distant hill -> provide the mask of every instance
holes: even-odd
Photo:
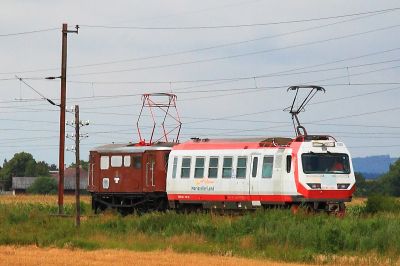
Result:
[[[380,155],[378,156],[374,156],[355,158],[352,159],[354,170],[355,172],[359,172],[363,174],[363,176],[367,179],[374,179],[387,172],[388,172],[390,164],[392,164],[398,159],[396,158],[392,158],[388,155]]]

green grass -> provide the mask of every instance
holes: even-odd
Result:
[[[292,214],[287,210],[274,210],[260,211],[239,216],[223,216],[207,214],[178,214],[174,212],[158,213],[151,213],[140,216],[132,215],[124,217],[111,213],[92,215],[88,204],[82,204],[83,213],[86,217],[79,229],[74,227],[74,217],[67,218],[50,215],[57,212],[57,206],[45,204],[0,204],[0,245],[29,245],[80,248],[89,250],[102,248],[138,250],[155,250],[170,249],[180,252],[199,252],[223,255],[232,255],[248,257],[268,258],[276,260],[304,262],[315,262],[317,257],[346,256],[355,256],[362,257],[369,254],[375,254],[384,258],[399,258],[400,250],[400,214],[396,212],[378,212],[371,214],[365,214],[365,207],[355,206],[349,209],[349,215],[342,219],[322,214],[314,215]],[[74,211],[73,205],[66,205],[65,212],[72,215]]]

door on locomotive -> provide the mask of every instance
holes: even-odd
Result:
[[[167,165],[166,160],[168,160],[169,150],[155,150],[157,151],[148,150],[143,153],[142,181],[143,185],[143,192],[165,192],[166,186]]]
[[[144,164],[142,178],[143,176],[143,191],[146,192],[153,192],[156,185],[155,173],[156,161],[156,156],[155,152],[150,151],[146,151],[143,156],[143,162]]]

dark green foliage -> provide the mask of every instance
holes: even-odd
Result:
[[[80,164],[81,168],[87,170],[88,172],[89,163],[88,161],[80,160]],[[76,165],[73,161],[73,163],[71,163],[69,167],[74,168],[75,168],[75,164]]]
[[[398,159],[394,164],[390,166],[389,172],[382,176],[379,181],[380,181],[382,187],[385,194],[393,196],[398,197],[400,196],[400,159]]]
[[[365,212],[369,213],[386,212],[400,212],[400,202],[398,202],[395,198],[387,196],[380,195],[376,194],[378,195],[373,195],[368,197],[367,204],[366,202]]]
[[[400,158],[395,163],[390,166],[389,172],[381,176],[376,180],[370,180],[366,181],[362,174],[358,173],[355,173],[356,181],[356,190],[355,195],[363,197],[375,194],[380,194],[398,197],[400,196]]]
[[[58,185],[57,187],[57,182],[54,178],[43,176],[45,177],[38,177],[34,182],[27,190],[28,193],[35,194],[55,194],[57,191]]]
[[[10,190],[12,183],[12,176],[29,176],[33,177],[41,175],[42,176],[49,176],[48,165],[44,162],[39,162],[37,163],[31,154],[24,152],[19,152],[21,153],[16,153],[12,159],[8,161],[4,161],[3,167],[0,171],[0,180],[5,190]]]
[[[53,164],[51,164],[48,169],[50,170],[48,171],[57,171],[58,169],[57,165]]]

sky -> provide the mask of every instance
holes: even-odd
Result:
[[[358,0],[354,1],[326,0],[271,1],[267,0],[229,1],[159,1],[98,1],[3,0],[0,12],[0,160],[11,159],[15,153],[23,151],[31,153],[36,160],[58,164],[59,124],[59,108],[48,103],[35,91],[59,104],[60,98],[60,79],[50,80],[44,78],[60,76],[62,23],[67,23],[71,31],[79,24],[79,33],[68,33],[67,88],[67,107],[79,105],[81,120],[90,120],[90,125],[80,128],[88,137],[81,140],[81,159],[87,159],[90,150],[97,146],[110,143],[138,142],[138,135],[136,126],[142,102],[142,94],[164,92],[177,94],[177,106],[182,123],[180,142],[192,137],[209,138],[224,138],[294,136],[290,114],[283,110],[292,104],[294,93],[286,90],[289,86],[303,84],[321,85],[326,89],[326,93],[317,93],[299,117],[309,134],[328,134],[345,143],[353,157],[388,154],[393,157],[400,157],[400,81],[399,77],[400,47],[400,6],[397,1]],[[149,110],[145,109],[139,123],[143,137],[148,140],[152,123]],[[74,161],[74,152],[66,151],[66,165]],[[155,111],[156,123],[160,125],[162,112]],[[71,149],[75,142],[66,138],[66,148]],[[70,123],[75,117],[69,111],[65,117]],[[70,136],[74,129],[67,125],[67,132]],[[168,126],[174,126],[171,120],[166,122]],[[161,136],[157,128],[155,139]]]

